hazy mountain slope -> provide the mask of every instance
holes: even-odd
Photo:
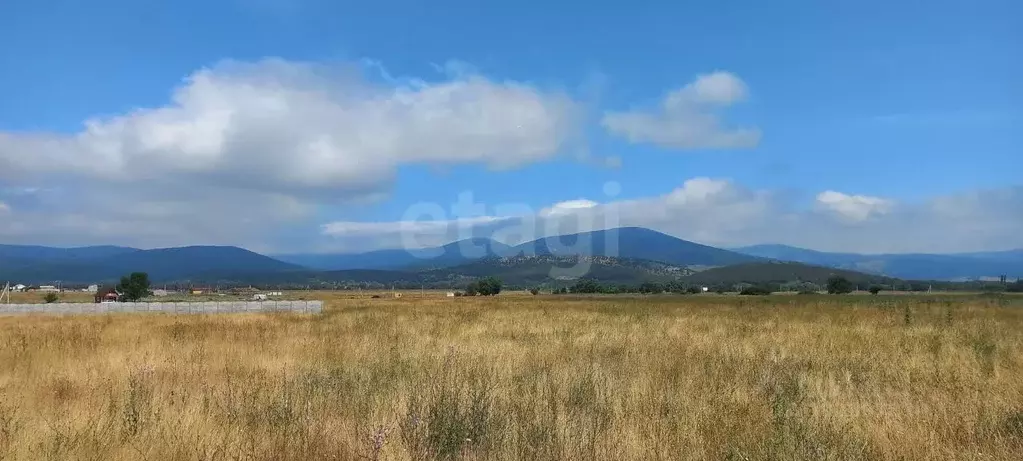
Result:
[[[0,261],[10,258],[15,259],[31,259],[39,261],[59,261],[93,259],[108,257],[131,252],[139,250],[134,248],[114,246],[95,246],[64,248],[24,245],[8,245],[0,244]]]
[[[741,253],[784,261],[791,261],[882,274],[903,279],[930,280],[946,280],[969,279],[984,277],[996,277],[1003,274],[1013,277],[1017,274],[1023,275],[1023,250],[982,253],[947,255],[923,254],[889,254],[867,255],[844,253],[828,253],[781,245],[759,245],[735,249]]]
[[[505,283],[520,286],[534,285],[559,280],[574,280],[580,278],[586,278],[607,282],[633,284],[645,281],[672,280],[691,273],[683,267],[653,261],[599,256],[569,256],[535,255],[501,258],[495,257],[482,259],[463,265],[445,268],[422,271],[423,280],[428,282],[447,281],[455,282],[475,278],[492,276],[502,279]]]
[[[825,284],[828,278],[834,275],[842,276],[857,284],[889,283],[895,280],[887,277],[827,267],[816,266],[791,262],[757,262],[716,268],[698,272],[683,279],[690,282],[709,285],[720,284],[753,283],[781,283],[793,281],[802,281],[820,284]]]
[[[100,258],[87,259],[32,262],[26,265],[14,266],[0,264],[0,279],[16,281],[23,283],[46,283],[57,280],[69,283],[93,283],[116,280],[122,276],[135,271],[148,272],[152,281],[174,281],[205,278],[218,278],[244,274],[268,274],[301,270],[298,266],[282,262],[241,248],[221,246],[192,246],[187,247],[146,250],[137,250]]]
[[[488,239],[467,239],[439,247],[413,250],[392,249],[353,254],[290,254],[274,255],[276,259],[294,264],[316,269],[327,270],[367,269],[392,269],[414,267],[443,267],[461,264],[484,257],[505,255],[511,247]]]
[[[579,233],[537,240],[519,245],[512,249],[516,254],[533,255],[594,255],[658,261],[681,266],[719,266],[757,261],[761,258],[691,242],[648,229],[635,227],[625,227],[616,229]]]

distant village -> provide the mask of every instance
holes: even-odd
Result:
[[[202,287],[192,287],[158,288],[150,290],[152,297],[163,297],[181,295],[243,296],[249,297],[253,300],[267,300],[273,297],[283,296],[283,292],[279,291],[264,292],[252,287],[235,287],[224,289],[217,287]],[[93,284],[83,288],[73,287],[63,287],[59,285],[27,285],[18,283],[8,285],[9,292],[16,293],[90,293],[94,295],[96,302],[115,302],[119,300],[120,295],[115,286]],[[0,284],[0,288],[4,288],[3,284]]]

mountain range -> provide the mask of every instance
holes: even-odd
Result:
[[[626,227],[615,229],[569,234],[540,239],[512,246],[491,240],[478,238],[458,241],[437,248],[417,249],[412,250],[392,249],[355,254],[287,254],[273,255],[277,260],[320,270],[429,268],[458,266],[482,258],[498,257],[555,255],[560,256],[610,256],[657,261],[688,266],[719,266],[759,260],[760,258],[687,241],[645,228]]]
[[[782,245],[758,245],[733,249],[737,252],[764,258],[838,268],[883,275],[904,279],[955,281],[981,279],[995,279],[1004,274],[1009,278],[1023,277],[1023,249],[1010,251],[954,254],[877,254],[829,253]]]
[[[198,246],[145,250],[121,247],[90,247],[59,249],[54,248],[0,245],[0,280],[18,281],[24,283],[50,283],[58,280],[68,283],[92,283],[118,280],[122,276],[135,271],[147,272],[153,281],[175,281],[217,279],[248,275],[302,271],[306,268],[287,263],[240,248],[228,246]]]
[[[865,255],[846,253],[828,253],[780,245],[761,245],[728,250],[694,243],[648,229],[630,227],[550,237],[512,246],[486,239],[463,240],[435,248],[412,250],[383,250],[357,254],[288,254],[267,256],[231,246],[196,246],[146,250],[114,246],[70,248],[0,245],[0,279],[33,284],[47,283],[83,284],[113,281],[132,271],[146,271],[155,282],[296,284],[337,283],[421,284],[434,286],[455,285],[477,277],[494,275],[514,284],[536,284],[559,276],[553,267],[570,268],[583,261],[591,267],[584,277],[620,283],[633,283],[687,278],[694,283],[741,281],[754,283],[792,280],[819,281],[836,272],[866,282],[881,283],[887,277],[916,280],[942,280],[1023,275],[1023,250],[949,255]],[[561,278],[571,278],[573,274],[565,271]]]

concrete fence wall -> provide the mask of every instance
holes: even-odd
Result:
[[[321,313],[322,309],[322,301],[269,301],[192,302],[155,302],[79,303],[23,304],[0,304],[0,314],[28,314],[35,313],[58,314],[86,314],[159,312],[181,314],[203,314],[261,312]]]

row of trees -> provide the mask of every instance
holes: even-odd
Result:
[[[654,294],[667,292],[681,294],[696,294],[702,292],[702,287],[675,281],[662,284],[653,282],[645,282],[637,285],[615,284],[603,284],[591,279],[581,279],[570,287],[563,287],[553,291],[557,293],[606,294],[633,293]]]
[[[839,295],[852,293],[857,288],[851,281],[844,277],[840,276],[832,276],[827,280],[826,287],[827,294]],[[775,286],[767,285],[753,285],[743,288],[740,292],[741,295],[768,295],[778,291]],[[815,285],[808,284],[797,291],[801,294],[817,294],[819,291]],[[868,289],[870,293],[876,295],[883,291],[884,287],[880,285],[871,285]]]
[[[637,285],[617,284],[606,284],[590,279],[582,279],[570,286],[554,289],[553,294],[626,294],[630,293],[649,294],[669,293],[678,294],[698,294],[704,291],[702,286],[687,283],[680,281],[671,281],[666,283],[646,282]],[[765,295],[783,291],[816,294],[824,289],[830,294],[847,294],[853,292],[857,287],[849,280],[840,276],[834,276],[829,279],[824,287],[808,282],[725,285],[721,284],[709,286],[708,291],[722,293],[738,291],[743,295]],[[888,288],[878,285],[872,285],[869,289],[871,293],[877,294]],[[536,295],[540,292],[540,288],[534,288],[529,291]]]

